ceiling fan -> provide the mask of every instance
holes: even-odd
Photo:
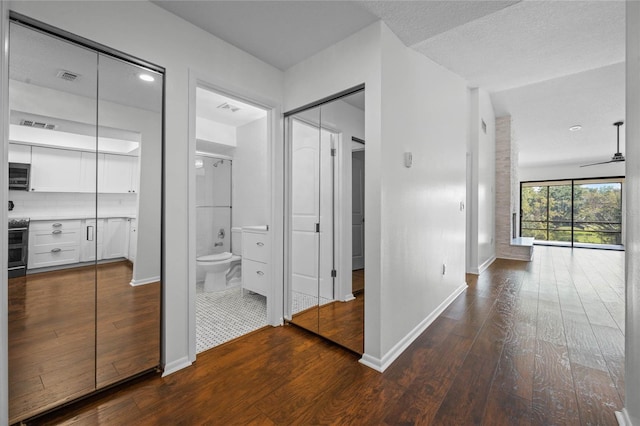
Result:
[[[616,152],[611,159],[612,160],[607,161],[588,164],[582,165],[579,167],[584,167],[602,164],[621,162],[625,162],[625,158],[623,154],[619,152],[620,150],[619,146],[620,132],[619,134],[620,127],[624,123],[621,121],[612,124],[617,127],[617,147]]]

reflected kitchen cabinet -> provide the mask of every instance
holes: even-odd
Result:
[[[119,53],[68,34],[60,39],[52,28],[42,28],[28,18],[11,14],[9,57],[9,120],[10,159],[29,164],[30,185],[10,188],[10,199],[15,200],[15,208],[8,214],[14,223],[28,224],[22,231],[27,239],[24,272],[8,280],[9,424],[20,423],[44,412],[141,374],[157,371],[160,364],[161,250],[162,178],[163,68],[131,58],[119,58]]]

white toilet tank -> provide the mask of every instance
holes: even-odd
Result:
[[[242,252],[241,242],[242,240],[242,228],[238,227],[232,227],[231,230],[231,242],[232,254],[240,256]]]

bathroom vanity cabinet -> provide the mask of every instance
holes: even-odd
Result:
[[[268,231],[264,230],[251,230],[243,229],[242,236],[242,289],[251,291],[264,296],[268,298],[268,293],[270,277],[270,266],[269,262],[271,250],[268,238]]]

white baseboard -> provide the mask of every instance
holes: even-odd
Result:
[[[633,426],[633,424],[630,419],[628,412],[625,407],[620,411],[616,411],[615,414],[617,420],[619,425],[622,426]]]
[[[360,360],[360,363],[377,371],[382,372],[392,364],[407,348],[416,338],[420,336],[456,298],[468,287],[466,283],[460,286],[432,312],[383,356],[381,359],[369,355],[365,353]]]
[[[481,265],[479,266],[478,271],[478,275],[485,271],[496,259],[496,256],[494,255],[486,261]]]
[[[165,377],[178,371],[184,368],[191,366],[192,364],[187,355],[184,357],[169,363],[164,366],[164,370],[161,377]]]
[[[152,283],[160,281],[160,277],[158,275],[157,277],[153,277],[149,278],[134,280],[133,278],[130,282],[130,286],[138,286]]]
[[[352,293],[348,293],[343,299],[344,302],[348,302],[356,299],[353,295]]]

